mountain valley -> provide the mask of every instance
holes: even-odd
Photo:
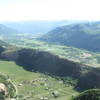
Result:
[[[57,24],[53,27],[54,29],[48,32],[44,34],[36,34],[39,32],[35,32],[31,33],[32,31],[28,34],[26,30],[19,31],[17,28],[15,29],[16,26],[11,27],[8,23],[7,27],[6,24],[2,25],[0,25],[0,72],[6,74],[10,79],[12,83],[15,87],[13,88],[14,92],[14,96],[9,96],[9,98],[13,98],[16,100],[70,100],[83,100],[84,96],[88,94],[88,92],[82,92],[84,91],[88,91],[89,88],[91,93],[93,92],[94,94],[95,89],[98,89],[97,93],[99,93],[100,85],[100,50],[99,46],[100,24],[99,22],[83,22],[70,22],[69,20],[69,23],[65,25],[66,22],[62,21]],[[31,24],[31,29],[32,27],[34,28],[35,23]],[[0,83],[1,83],[6,85],[4,81],[0,81]],[[48,28],[44,26],[47,30],[45,30],[45,32],[49,29]],[[4,97],[8,99],[8,96]],[[59,27],[58,28],[59,25],[63,25]],[[42,30],[41,33],[44,33]],[[63,23],[65,24],[61,24],[61,22]],[[35,30],[38,30],[38,26],[37,29]],[[2,97],[1,94],[0,97]],[[54,28],[57,27],[56,29]],[[5,100],[7,99],[2,99]],[[98,100],[100,99],[95,99]]]

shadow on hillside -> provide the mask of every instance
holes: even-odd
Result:
[[[65,59],[62,59],[57,56],[55,56],[47,52],[40,51],[28,49],[23,49],[19,51],[18,52],[19,56],[18,57],[15,62],[16,62],[16,64],[20,65],[25,69],[31,71],[38,71],[43,73],[47,72],[47,73],[59,76],[66,76],[79,77],[81,69],[80,65],[81,66],[79,63],[74,63],[76,62],[69,61]]]
[[[17,63],[15,64],[21,65],[25,70],[32,71],[38,71],[44,73],[49,73],[49,74],[58,76],[63,77],[61,76],[67,77],[65,76],[71,77],[78,80],[77,86],[75,88],[79,87],[82,91],[83,90],[91,88],[100,88],[100,68],[99,70],[95,68],[89,68],[88,66],[80,64],[81,63],[76,63],[72,61],[70,61],[66,59],[59,58],[58,56],[52,55],[52,54],[47,52],[34,50],[30,49],[21,49],[23,50],[19,50],[18,53],[19,55],[15,62]]]
[[[20,50],[8,53],[4,53],[0,55],[3,59],[3,60],[14,61],[15,61],[16,64],[19,65],[25,69],[25,70],[37,72],[36,71],[43,73],[47,73],[51,75],[54,75],[62,77],[67,77],[65,76],[71,77],[77,80],[78,82],[76,88],[76,90],[78,86],[81,90],[92,88],[100,88],[100,69],[90,67],[90,69],[88,66],[80,64],[81,63],[75,63],[77,62],[70,61],[66,59],[59,58],[58,56],[52,55],[52,54],[47,52],[41,51],[30,49],[22,49]]]

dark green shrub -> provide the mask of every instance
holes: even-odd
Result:
[[[100,100],[100,89],[90,89],[86,91],[81,93],[80,95],[72,99],[75,100]]]

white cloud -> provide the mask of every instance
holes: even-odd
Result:
[[[62,19],[85,20],[100,20],[100,16],[99,12],[100,6],[99,7],[100,1],[100,0],[8,0],[11,2],[6,3],[6,2],[2,4],[1,2],[0,7],[0,20],[57,20]]]

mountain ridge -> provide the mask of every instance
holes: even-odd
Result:
[[[63,26],[61,27],[57,27],[56,29],[52,30],[46,34],[41,37],[40,40],[46,41],[50,43],[62,44],[63,45],[73,46],[79,48],[90,50],[95,51],[100,51],[100,47],[98,46],[100,42],[100,22],[97,22],[93,23],[85,23],[75,24]]]
[[[100,88],[100,68],[95,68],[85,65],[71,61],[70,61],[66,59],[59,58],[59,57],[52,54],[48,52],[42,51],[40,51],[32,49],[22,48],[24,49],[22,49],[15,51],[8,52],[2,51],[0,55],[1,59],[10,61],[14,61],[16,64],[20,66],[26,70],[35,72],[37,71],[43,73],[47,73],[51,75],[54,75],[62,77],[71,77],[77,80],[78,80],[78,82],[76,88],[79,87],[80,87],[81,90],[92,88]]]

